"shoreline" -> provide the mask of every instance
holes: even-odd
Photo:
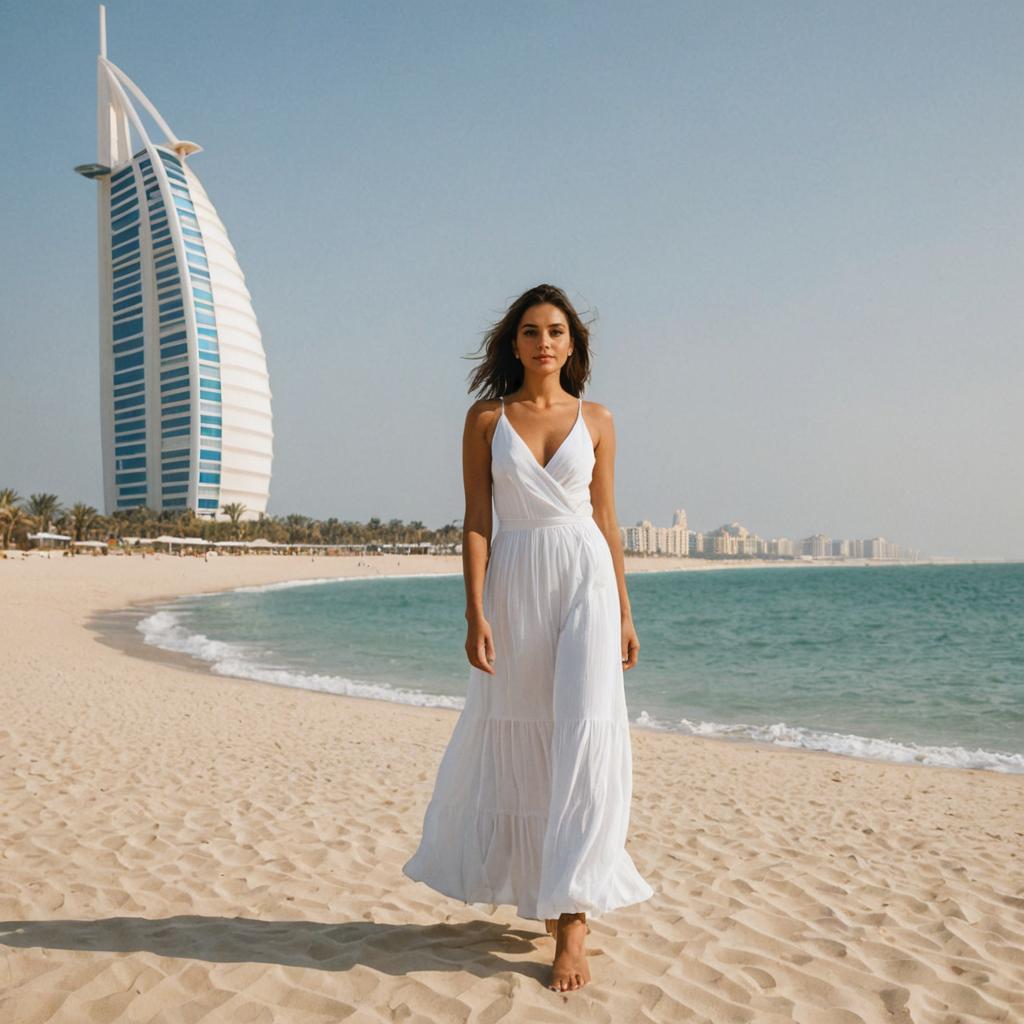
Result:
[[[209,589],[147,597],[124,608],[99,610],[90,616],[86,626],[107,646],[131,657],[175,667],[216,679],[232,679],[261,686],[275,686],[328,695],[338,698],[449,712],[457,717],[460,709],[435,704],[396,699],[384,693],[378,697],[336,692],[269,680],[234,672],[224,673],[216,671],[212,663],[192,654],[147,642],[138,630],[139,623],[156,611],[171,608],[176,601],[264,588],[328,585],[355,578],[422,578],[437,575],[461,576],[461,556],[413,556],[413,560],[441,558],[460,561],[456,572],[444,565],[429,571],[406,572],[392,571],[282,579],[260,585]],[[1024,774],[1019,771],[1005,771],[1000,768],[931,763],[921,760],[902,760],[810,746],[783,744],[743,735],[698,734],[681,730],[673,724],[651,717],[648,722],[629,719],[630,732],[656,733],[681,739],[750,747],[772,752],[818,755],[828,758],[911,768],[934,768],[1004,774]],[[747,562],[716,562],[700,566],[679,565],[660,569],[632,568],[627,559],[627,575],[646,572],[711,571],[739,568],[762,568]],[[873,738],[824,729],[821,734],[871,742]],[[772,567],[824,567],[819,559],[816,563],[767,563]],[[931,745],[934,750],[966,750],[960,744],[951,742],[944,745]],[[1007,751],[987,751],[991,757],[1020,757]],[[917,747],[912,741],[888,740],[907,749]],[[848,560],[839,567],[862,567]],[[361,559],[366,556],[332,556],[331,562],[340,557]],[[922,565],[922,561],[884,564]],[[404,556],[384,556],[395,558],[394,570]],[[282,556],[313,561],[309,556]],[[396,693],[407,692],[404,687],[392,687]],[[371,563],[363,563],[362,568],[377,568]],[[426,697],[444,697],[423,692]]]
[[[1019,873],[1024,832],[1024,777],[979,769],[919,770],[928,767],[631,727],[633,789],[627,850],[656,891],[653,899],[592,920],[592,986],[567,1001],[543,988],[552,950],[540,924],[517,918],[513,909],[452,901],[403,876],[457,712],[257,683],[129,654],[103,643],[90,620],[182,596],[324,576],[324,559],[106,558],[0,562],[2,672],[0,676],[0,833],[4,836],[0,939],[6,967],[0,1018],[26,1024],[217,1015],[228,1000],[233,1017],[300,1022],[358,1016],[360,1006],[446,1024],[482,1014],[544,1020],[741,1019],[776,1024],[838,1012],[845,1022],[985,1014],[1010,1020],[1018,1009],[1020,902],[1009,881]],[[393,557],[370,568],[400,572],[419,560]],[[330,560],[350,576],[367,569]]]

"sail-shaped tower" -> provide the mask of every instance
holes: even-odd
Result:
[[[198,515],[217,516],[227,504],[242,503],[249,519],[265,511],[269,493],[273,437],[269,380],[261,335],[243,275],[223,225],[187,158],[202,148],[177,137],[135,83],[106,57],[105,9],[101,5],[98,68],[98,160],[74,169],[97,183],[100,316],[101,428],[106,513],[142,505],[158,510],[194,510]],[[164,138],[153,142],[135,104],[149,114]]]

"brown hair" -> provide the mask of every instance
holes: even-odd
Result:
[[[478,351],[483,350],[483,355],[469,357],[483,360],[470,376],[469,392],[480,391],[479,398],[491,399],[511,393],[520,387],[524,378],[523,366],[513,353],[512,342],[516,337],[521,319],[528,309],[542,303],[550,303],[562,310],[568,323],[573,351],[561,369],[560,380],[562,387],[573,396],[579,397],[590,375],[589,327],[581,319],[562,289],[549,284],[540,284],[524,292],[508,308],[503,317],[487,331]]]

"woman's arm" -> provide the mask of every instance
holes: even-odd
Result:
[[[632,619],[631,607],[625,580],[623,549],[615,509],[614,488],[615,434],[613,415],[605,406],[594,402],[586,402],[590,420],[598,426],[598,435],[595,447],[595,462],[590,491],[594,518],[609,546],[617,580],[622,628],[622,653],[623,669],[627,670],[637,665],[639,642]]]
[[[466,599],[467,638],[465,647],[470,664],[489,674],[494,674],[493,662],[495,655],[490,626],[484,616],[483,600],[484,582],[491,544],[492,516],[491,454],[487,429],[495,419],[496,401],[480,400],[472,405],[466,416],[463,439],[463,471],[465,498],[463,538],[463,565]]]

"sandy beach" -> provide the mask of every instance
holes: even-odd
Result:
[[[848,1024],[1024,1022],[1024,776],[976,770],[907,766],[633,729],[634,793],[629,850],[656,892],[654,899],[595,921],[589,941],[593,982],[580,992],[556,993],[545,988],[553,947],[539,923],[518,919],[511,908],[467,907],[404,877],[400,868],[415,846],[432,781],[457,713],[328,695],[216,676],[177,658],[141,658],[111,645],[90,625],[96,615],[171,596],[293,579],[385,572],[461,572],[459,557],[297,558],[56,557],[0,560],[0,954],[0,1024],[107,1022],[438,1022],[559,1021]],[[672,563],[628,562],[628,569],[668,568]]]

